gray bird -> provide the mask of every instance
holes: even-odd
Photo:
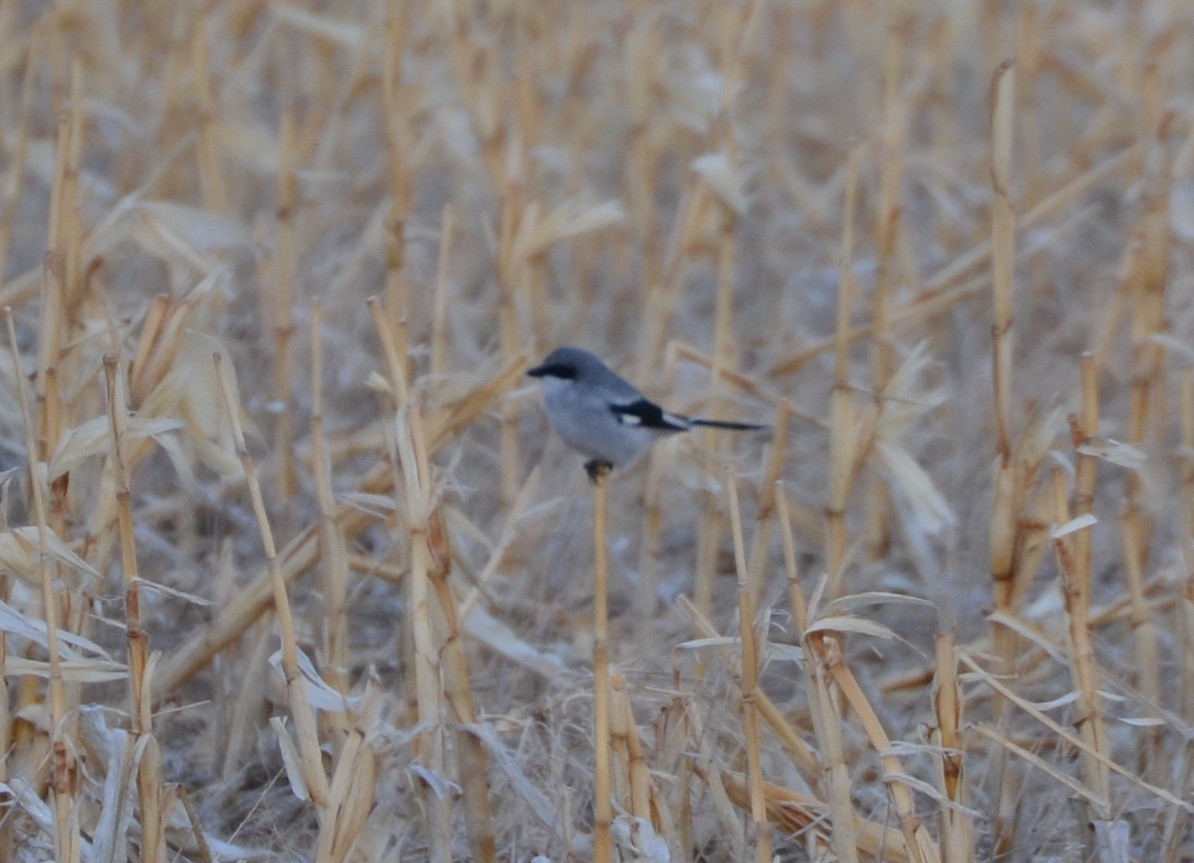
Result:
[[[547,414],[554,429],[565,442],[588,458],[584,468],[593,482],[611,468],[631,466],[659,437],[689,430],[696,426],[736,430],[760,430],[767,426],[689,417],[669,412],[647,399],[631,384],[617,375],[592,353],[574,347],[561,347],[551,352],[541,364],[526,373],[542,380]]]

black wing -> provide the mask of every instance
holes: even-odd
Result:
[[[654,430],[676,432],[686,431],[690,427],[689,418],[665,411],[658,405],[645,399],[641,399],[625,404],[611,404],[610,409],[620,423]]]

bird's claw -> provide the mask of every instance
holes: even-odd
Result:
[[[596,459],[592,459],[584,464],[585,470],[590,480],[593,484],[597,484],[599,480],[607,476],[612,469],[612,465],[608,462]]]

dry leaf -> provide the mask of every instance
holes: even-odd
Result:
[[[271,717],[269,721],[279,745],[285,771],[292,790],[298,799],[305,801],[310,799],[309,791],[304,776],[301,757],[289,735],[284,721],[279,717]]]
[[[745,178],[741,170],[733,166],[726,155],[718,153],[701,156],[693,160],[691,167],[710,187],[725,205],[740,217],[745,214],[749,206],[749,201],[745,191]]]
[[[1082,455],[1093,456],[1110,463],[1130,470],[1139,471],[1144,467],[1148,459],[1145,450],[1139,446],[1110,439],[1090,439],[1077,447],[1077,452]]]
[[[574,196],[564,200],[540,220],[538,202],[532,202],[525,213],[519,239],[515,246],[515,257],[520,258],[530,258],[545,251],[556,243],[619,224],[625,219],[625,213],[619,201],[610,200],[593,205],[586,205],[580,197]]]
[[[930,475],[903,447],[888,439],[882,438],[876,442],[876,451],[888,472],[892,489],[905,499],[920,528],[928,535],[934,536],[957,522],[952,508],[937,488]]]
[[[0,630],[26,639],[47,649],[49,645],[47,626],[44,620],[24,614],[0,600]],[[113,661],[104,649],[92,641],[68,630],[60,629],[57,632],[60,659],[67,660],[83,659],[76,650],[111,663]]]
[[[51,482],[67,474],[91,457],[107,455],[111,448],[110,420],[105,416],[96,417],[68,430],[61,440],[48,465],[47,480]],[[128,419],[124,433],[126,443],[152,438],[157,439],[183,426],[182,422],[172,419],[133,416]]]
[[[1060,539],[1079,530],[1087,528],[1097,524],[1098,520],[1093,514],[1088,513],[1079,516],[1062,525],[1056,526],[1050,531],[1050,538],[1054,540]]]
[[[567,666],[558,656],[540,649],[521,638],[508,626],[493,616],[478,603],[471,610],[462,623],[465,633],[506,658],[549,680],[567,672]]]
[[[0,532],[0,567],[29,583],[40,587],[41,577],[38,567],[39,531],[38,526],[25,526]],[[52,559],[93,579],[101,580],[101,574],[76,555],[48,526],[44,531],[46,554]]]
[[[250,232],[246,226],[229,218],[200,209],[162,201],[143,201],[136,205],[132,213],[131,239],[151,255],[175,264],[185,264],[201,272],[208,272],[221,266],[228,254],[237,250],[252,251]]]
[[[839,615],[820,618],[811,624],[806,630],[804,636],[821,632],[852,632],[887,639],[896,637],[895,633],[887,627],[869,620],[851,615]]]
[[[128,667],[118,662],[94,660],[59,661],[58,668],[64,682],[77,683],[104,683],[126,679],[128,674]],[[49,680],[51,670],[48,661],[29,659],[17,656],[9,655],[4,659],[4,674],[16,676],[31,676]]]
[[[231,426],[224,414],[223,400],[214,360],[215,355],[230,356],[218,338],[188,329],[173,364],[169,371],[146,398],[142,406],[142,414],[149,416],[177,416],[181,418],[200,459],[225,479],[240,479],[244,474],[232,440]],[[229,375],[235,401],[241,403],[235,369],[229,364]],[[255,425],[242,412],[241,421],[247,432],[256,433]]]
[[[305,689],[308,701],[315,709],[334,713],[359,710],[363,701],[358,697],[349,697],[339,692],[324,681],[306,654],[301,649],[298,653],[298,668],[306,683]],[[277,673],[285,685],[285,675],[281,667],[283,653],[279,650],[269,658],[269,664]]]
[[[316,14],[289,3],[273,2],[269,7],[271,12],[280,22],[301,32],[342,48],[354,51],[359,50],[365,36],[365,27],[350,20],[335,19],[329,16]]]

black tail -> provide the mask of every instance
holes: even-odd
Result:
[[[698,418],[691,418],[689,421],[692,426],[698,426],[743,431],[761,430],[769,427],[765,425],[752,424],[737,422],[719,421],[715,420]]]

